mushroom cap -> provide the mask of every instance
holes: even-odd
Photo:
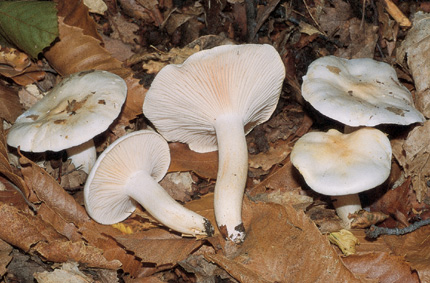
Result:
[[[301,137],[296,143],[291,153],[291,160],[293,164],[300,172],[303,176],[307,184],[314,190],[319,193],[332,196],[354,194],[373,188],[381,184],[388,178],[391,168],[391,159],[392,151],[390,143],[386,135],[377,129],[369,128],[362,128],[350,134],[343,134],[336,130],[332,129],[326,133],[322,132],[310,132]]]
[[[333,56],[326,56],[318,59],[311,63],[306,74],[303,78],[302,95],[316,110],[329,117],[350,126],[374,126],[380,124],[394,124],[407,125],[425,120],[423,115],[414,107],[411,93],[399,82],[396,72],[390,65],[367,58],[354,59],[350,60]]]
[[[157,182],[161,181],[168,169],[170,162],[170,152],[167,142],[158,134],[151,130],[141,130],[122,136],[107,147],[98,158],[91,171],[87,179],[84,189],[85,206],[90,216],[98,222],[104,224],[110,224],[117,223],[127,218],[136,208],[136,202],[126,194],[126,186],[129,179],[135,174],[142,171],[146,172]],[[141,188],[144,189],[144,183]]]
[[[19,116],[9,131],[6,142],[11,146],[16,147],[20,146],[21,150],[33,152],[58,151],[82,144],[106,130],[119,114],[126,98],[127,90],[126,84],[122,78],[106,71],[97,71],[93,70],[76,73],[66,78],[51,90],[39,101],[28,110]]]
[[[188,143],[191,149],[198,152],[206,152],[216,150],[217,144],[214,124],[218,116],[225,114],[236,114],[242,117],[246,134],[254,127],[270,118],[277,104],[285,75],[285,68],[277,51],[270,45],[247,44],[243,45],[225,45],[198,52],[190,56],[182,65],[167,65],[158,73],[146,94],[143,109],[145,116],[155,125],[157,129],[167,140]]]

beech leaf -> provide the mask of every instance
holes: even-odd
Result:
[[[0,3],[0,35],[12,44],[29,54],[34,58],[46,47],[50,45],[58,35],[57,12],[55,8],[55,3],[42,1],[5,1]]]

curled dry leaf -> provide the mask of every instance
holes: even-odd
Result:
[[[360,282],[343,264],[341,260],[333,248],[306,215],[302,211],[297,211],[291,206],[282,206],[269,203],[253,203],[245,200],[244,207],[244,221],[247,231],[247,237],[243,244],[234,252],[230,254],[205,254],[206,258],[224,268],[228,273],[241,282],[353,282]]]
[[[19,51],[13,48],[1,47],[0,45],[0,65],[4,64],[9,66],[13,68],[14,70],[18,71],[22,71],[30,65],[30,60],[26,54]]]
[[[36,164],[24,156],[20,156],[20,162],[22,166],[21,171],[27,184],[35,193],[39,199],[45,203],[66,221],[79,225],[90,220],[90,219],[84,208],[76,202],[74,198],[65,191],[57,182],[54,178]]]

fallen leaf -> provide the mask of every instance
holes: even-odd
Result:
[[[386,252],[368,252],[349,256],[342,259],[346,267],[354,273],[354,274],[366,279],[375,279],[380,283],[403,282],[426,282],[419,279],[416,273],[411,268],[409,264],[405,262],[403,257],[390,254]]]
[[[162,229],[151,229],[153,230],[128,235],[116,236],[115,239],[126,249],[131,251],[146,264],[154,264],[156,268],[154,272],[171,268],[181,261],[188,257],[188,255],[201,246],[203,242],[192,238],[183,238],[170,233]]]
[[[343,254],[347,257],[356,253],[356,245],[360,244],[358,239],[349,231],[345,229],[341,229],[340,231],[330,233],[328,236],[329,241],[339,247]]]
[[[343,264],[341,260],[333,248],[306,215],[302,211],[297,211],[291,206],[284,206],[268,203],[253,203],[245,200],[244,221],[247,235],[243,244],[230,254],[210,254],[204,255],[207,259],[219,265],[240,282],[333,282],[337,281],[348,282],[360,282]]]
[[[9,244],[2,240],[0,240],[0,276],[3,277],[7,271],[7,266],[10,262],[12,259],[11,253],[13,248]]]
[[[397,236],[383,236],[384,241],[387,243],[396,255],[404,257],[405,259],[410,265],[419,275],[420,282],[430,282],[430,236],[429,238],[430,230],[430,226],[426,225],[413,232],[405,235]]]
[[[19,102],[19,98],[16,92],[12,91],[11,89],[4,86],[0,84],[0,118],[12,123],[15,121],[18,116],[22,114],[23,110],[22,106]]]
[[[425,55],[430,53],[430,31],[428,27],[430,23],[430,19],[429,14],[419,11],[413,15],[413,26],[408,32],[397,52],[397,62],[402,63],[406,60],[413,77],[416,89],[415,100],[415,104],[418,110],[420,110],[426,117],[430,117],[430,83],[428,79],[430,75],[430,58]]]
[[[21,171],[27,184],[35,193],[39,199],[45,203],[66,221],[69,222],[74,223],[79,226],[82,223],[89,221],[90,219],[84,208],[76,202],[74,198],[63,189],[54,178],[36,164],[24,156],[20,156],[20,162],[22,166]]]
[[[36,282],[45,283],[65,282],[86,283],[93,282],[94,279],[89,277],[80,271],[78,268],[79,265],[75,262],[66,262],[61,265],[61,268],[57,268],[51,272],[47,271],[34,273],[34,278],[38,281]]]
[[[212,179],[216,179],[218,168],[218,152],[198,153],[193,151],[189,149],[188,145],[181,143],[169,143],[170,152],[171,156],[171,161],[170,166],[167,172],[184,171],[192,171],[198,175],[203,178]]]

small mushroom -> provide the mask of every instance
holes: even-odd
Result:
[[[136,202],[142,205],[153,217],[166,226],[176,231],[189,235],[209,235],[213,234],[213,228],[209,221],[196,213],[185,208],[173,199],[158,183],[165,175],[170,163],[170,156],[168,144],[159,134],[150,130],[141,130],[121,137],[110,145],[106,149],[99,157],[89,175],[84,188],[85,207],[91,217],[96,221],[102,224],[112,224],[120,222],[132,214],[136,207]]]
[[[76,168],[80,166],[85,172],[89,172],[96,159],[96,151],[94,146],[93,137],[105,131],[119,114],[126,98],[127,90],[126,84],[122,78],[106,71],[86,71],[74,74],[66,78],[50,91],[39,101],[28,110],[19,116],[9,131],[7,138],[8,145],[15,147],[19,146],[21,150],[32,152],[59,151],[66,149]]]
[[[353,213],[361,209],[361,205],[358,193],[371,189],[383,183],[390,175],[392,149],[389,141],[385,134],[374,128],[362,128],[349,134],[343,134],[333,128],[326,133],[320,132],[310,132],[301,137],[295,144],[291,153],[291,162],[300,171],[309,187],[315,191],[325,195],[334,196],[336,212],[348,228],[351,222],[348,218],[349,213]]]
[[[407,125],[425,121],[424,117],[414,106],[411,93],[399,82],[395,70],[390,65],[367,58],[354,59],[350,60],[333,56],[327,56],[318,59],[311,63],[306,74],[303,78],[302,95],[316,110],[325,115],[346,125],[354,127],[363,126],[374,126],[380,124],[392,124]]]
[[[285,68],[277,51],[270,45],[245,44],[247,45],[228,45],[220,46],[193,54],[182,65],[168,65],[158,73],[146,95],[143,107],[144,114],[167,140],[188,143],[191,149],[198,152],[205,152],[219,150],[219,163],[214,202],[216,220],[223,236],[237,243],[242,242],[245,236],[241,215],[243,195],[246,183],[248,168],[248,154],[245,136],[255,126],[268,120],[277,104],[285,75]]]

